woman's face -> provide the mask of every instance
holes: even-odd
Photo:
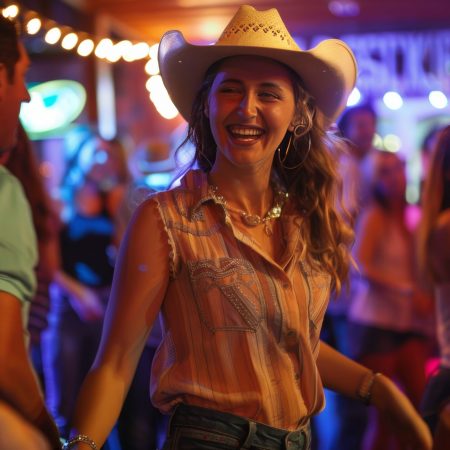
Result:
[[[403,161],[393,154],[387,153],[381,153],[376,163],[375,179],[378,186],[388,199],[403,199],[405,195],[406,183],[405,165]]]
[[[84,216],[95,216],[101,213],[103,208],[103,204],[101,196],[97,188],[93,183],[89,182],[85,182],[78,190],[75,195],[75,207],[78,213]]]
[[[361,155],[363,157],[372,149],[372,145],[376,129],[376,120],[372,113],[364,110],[354,111],[350,119],[347,131],[347,138],[355,145],[356,149]]]
[[[97,182],[104,187],[105,190],[109,190],[112,186],[117,183],[117,180],[120,176],[120,163],[119,156],[117,153],[118,150],[112,146],[107,142],[97,138],[96,142],[96,146],[92,156],[92,161],[91,166],[88,172],[89,177]]]
[[[251,56],[240,56],[226,59],[220,66],[211,88],[205,109],[205,113],[209,119],[211,130],[217,146],[216,165],[226,162],[236,167],[242,167],[260,165],[271,167],[274,153],[281,142],[287,130],[292,128],[295,111],[295,101],[292,82],[288,70],[281,65],[267,58]]]

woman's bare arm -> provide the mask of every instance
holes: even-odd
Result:
[[[121,247],[115,272],[111,296],[107,309],[101,342],[96,359],[83,385],[76,404],[73,432],[87,435],[96,442],[100,449],[114,425],[120,412],[139,359],[154,321],[161,306],[169,280],[169,247],[167,235],[165,231],[155,202],[151,199],[139,207],[130,224]]]
[[[404,442],[406,449],[419,450],[430,450],[432,446],[432,440],[428,428],[411,403],[395,384],[384,375],[376,376],[370,389],[370,403],[376,407],[388,420],[397,436]],[[363,383],[372,374],[370,370],[346,357],[322,341],[317,363],[324,386],[330,389],[352,398],[357,398]]]

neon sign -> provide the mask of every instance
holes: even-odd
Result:
[[[20,118],[26,130],[32,139],[40,139],[50,137],[54,137],[65,130],[81,113],[86,103],[86,92],[83,86],[78,82],[71,80],[55,80],[47,82],[36,84],[29,87],[29,91],[31,99],[30,103],[22,104]]]

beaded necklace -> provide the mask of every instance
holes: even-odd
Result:
[[[254,227],[263,224],[266,235],[271,236],[273,233],[271,221],[281,217],[283,208],[288,198],[288,193],[278,189],[274,195],[273,204],[264,216],[259,216],[261,215],[247,213],[246,211],[230,206],[224,197],[218,193],[218,187],[210,185],[210,189],[211,195],[217,203],[222,204],[228,214],[228,210],[239,214],[243,223],[249,227]]]

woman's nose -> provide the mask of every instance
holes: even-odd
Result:
[[[242,99],[239,106],[239,111],[243,117],[248,118],[255,117],[257,114],[257,100],[256,96],[252,93],[251,92],[245,94]]]

